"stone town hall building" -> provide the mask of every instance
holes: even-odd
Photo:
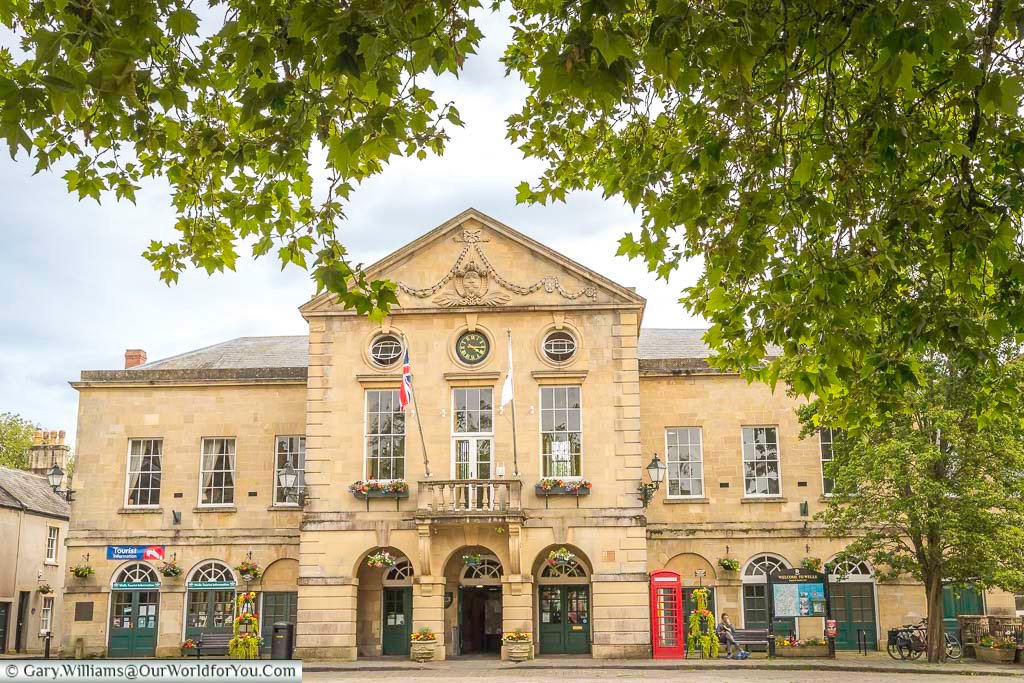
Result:
[[[589,653],[598,658],[651,656],[651,573],[665,568],[679,572],[684,592],[699,584],[714,588],[714,608],[748,627],[767,626],[766,571],[814,557],[828,562],[845,544],[827,538],[813,518],[830,490],[820,464],[830,456],[828,434],[801,441],[792,397],[708,368],[700,330],[643,329],[644,298],[475,210],[468,210],[373,265],[367,275],[397,282],[400,304],[380,323],[344,310],[325,294],[301,306],[309,336],[240,338],[149,364],[130,351],[126,370],[81,372],[74,504],[67,543],[69,566],[88,555],[96,573],[85,579],[68,578],[62,636],[64,654],[176,655],[183,640],[205,632],[229,632],[235,591],[259,591],[263,622],[296,621],[298,657],[343,659],[408,652],[410,633],[426,626],[438,634],[445,656],[500,651],[501,632],[521,629],[532,634],[536,653]],[[860,562],[832,592],[842,647],[855,648],[858,629],[874,644],[887,628],[924,614],[924,590],[915,582],[875,582],[872,567]],[[950,612],[1012,612],[1012,595],[958,591],[948,599]],[[184,570],[180,577],[162,576],[160,560],[108,559],[108,546],[158,546]],[[403,351],[409,348],[423,439],[411,411],[403,414],[399,404]],[[409,481],[408,497],[362,497],[348,487],[366,479]],[[668,464],[668,475],[646,508],[637,492],[654,453]],[[544,477],[593,484],[580,495],[537,491]],[[507,333],[511,330],[515,402],[501,407],[503,375],[509,365]],[[278,473],[290,464],[305,481],[301,499],[280,487]],[[820,636],[821,619],[779,622],[779,628]],[[387,570],[370,568],[365,558],[384,549],[399,560]],[[259,564],[263,577],[247,584],[235,568],[245,559]],[[562,546],[576,557],[567,567],[553,568],[544,560]],[[739,561],[739,571],[723,570],[722,557]],[[513,445],[513,404],[518,434]]]

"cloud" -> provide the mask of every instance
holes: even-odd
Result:
[[[165,287],[141,255],[151,239],[173,239],[174,216],[166,187],[153,183],[138,194],[138,204],[81,202],[66,193],[63,182],[55,173],[32,176],[33,164],[24,158],[15,163],[4,157],[0,163],[0,182],[5,189],[5,216],[1,224],[0,290],[6,294],[0,306],[0,411],[17,412],[49,429],[64,429],[74,435],[78,394],[66,384],[83,369],[120,369],[125,348],[145,348],[152,360],[244,335],[303,334],[308,328],[296,310],[313,292],[307,273],[291,267],[282,272],[275,259],[239,260],[238,271],[209,276],[199,270],[186,272],[177,286]],[[639,264],[614,256],[619,236],[638,227],[639,219],[619,199],[605,200],[595,193],[575,193],[565,203],[546,207],[515,205],[515,185],[536,178],[543,166],[524,157],[505,137],[505,117],[519,109],[526,88],[513,77],[507,78],[498,60],[511,33],[504,14],[481,12],[479,18],[486,38],[459,78],[432,79],[439,101],[455,100],[467,126],[453,129],[446,155],[421,161],[400,158],[354,191],[341,233],[355,260],[369,264],[472,205],[623,285],[632,286],[649,301],[644,325],[676,327],[700,325],[677,302],[681,289],[699,275],[699,264],[688,264],[668,285],[657,281]]]

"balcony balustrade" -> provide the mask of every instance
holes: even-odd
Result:
[[[458,479],[440,480],[431,479],[418,481],[418,499],[416,517],[430,520],[481,521],[503,521],[513,518],[519,519],[523,518],[521,497],[522,483],[519,479]]]

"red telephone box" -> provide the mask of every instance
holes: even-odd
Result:
[[[681,577],[678,573],[670,570],[658,570],[650,574],[650,598],[653,658],[660,659],[685,658],[685,646],[683,624],[682,595]]]

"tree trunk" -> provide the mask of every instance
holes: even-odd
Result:
[[[926,579],[926,599],[928,620],[927,627],[927,660],[933,663],[945,661],[945,645],[943,625],[943,589],[941,577],[937,571]]]

